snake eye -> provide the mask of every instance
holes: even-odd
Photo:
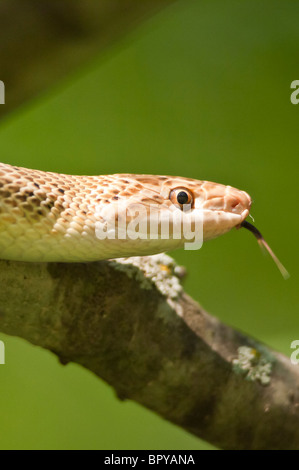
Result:
[[[193,197],[190,191],[184,188],[178,188],[171,191],[170,196],[169,196],[172,203],[180,206],[189,205],[191,206],[193,201]]]

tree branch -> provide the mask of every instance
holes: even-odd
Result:
[[[2,332],[18,336],[55,353],[64,364],[71,361],[82,365],[110,384],[121,398],[134,400],[188,431],[224,449],[299,449],[299,370],[289,359],[225,325],[207,313],[183,292],[178,276],[181,272],[172,259],[163,254],[158,256],[84,264],[36,264],[0,261],[0,328]]]
[[[0,78],[6,85],[6,105],[0,107],[0,118],[27,100],[36,96],[85,63],[95,57],[146,18],[168,4],[172,4],[176,0],[75,0],[2,0],[0,4]]]

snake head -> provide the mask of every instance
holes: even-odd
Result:
[[[221,184],[187,178],[174,177],[168,177],[161,186],[161,194],[164,200],[164,204],[169,207],[174,206],[179,210],[183,211],[188,215],[188,210],[184,210],[186,205],[189,210],[189,217],[192,223],[199,217],[202,221],[202,233],[203,241],[218,237],[235,227],[239,227],[249,214],[251,205],[251,197],[245,192],[232,187]],[[184,196],[186,201],[184,204]]]
[[[249,214],[251,203],[251,197],[245,192],[225,185],[187,178],[167,176],[135,175],[113,175],[120,181],[126,181],[125,186],[121,186],[115,201],[110,198],[106,207],[99,206],[101,214],[109,226],[108,230],[114,230],[114,224],[134,240],[134,232],[137,227],[141,239],[149,238],[164,240],[161,244],[161,251],[167,251],[184,245],[186,249],[199,249],[203,241],[217,237],[240,225]]]

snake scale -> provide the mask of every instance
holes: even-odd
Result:
[[[9,260],[43,262],[84,262],[123,257],[149,255],[163,252],[182,247],[186,241],[184,234],[177,238],[175,223],[170,224],[169,237],[161,237],[161,221],[182,212],[191,227],[195,227],[196,217],[200,215],[202,222],[202,242],[217,237],[236,227],[242,226],[251,230],[272,255],[282,271],[284,269],[257,230],[245,220],[249,215],[251,204],[251,198],[246,192],[221,184],[189,178],[168,176],[123,174],[96,176],[76,176],[26,169],[0,162],[0,258]],[[149,217],[153,214],[159,217],[154,236],[120,238],[116,236],[99,238],[96,228],[107,228],[107,224],[116,229],[122,220],[126,228],[137,217],[146,224],[146,231],[150,231]]]

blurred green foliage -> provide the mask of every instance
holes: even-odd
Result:
[[[299,78],[298,59],[298,24],[299,4],[293,1],[182,1],[153,18],[94,63],[45,96],[11,116],[0,128],[1,161],[28,167],[68,173],[101,174],[122,172],[181,175],[224,183],[248,191],[254,199],[252,211],[257,226],[291,273],[291,279],[284,281],[270,258],[263,257],[253,236],[244,230],[236,231],[208,243],[198,252],[178,251],[171,254],[187,268],[189,275],[185,283],[186,291],[201,303],[206,309],[226,322],[256,337],[290,356],[290,342],[299,338],[298,291],[298,141],[299,107],[290,103],[290,82]],[[0,402],[0,449],[197,449],[211,447],[133,403],[120,403],[110,388],[88,372],[75,365],[61,366],[54,356],[19,339],[0,335],[6,346],[6,366],[0,366],[1,387]]]

